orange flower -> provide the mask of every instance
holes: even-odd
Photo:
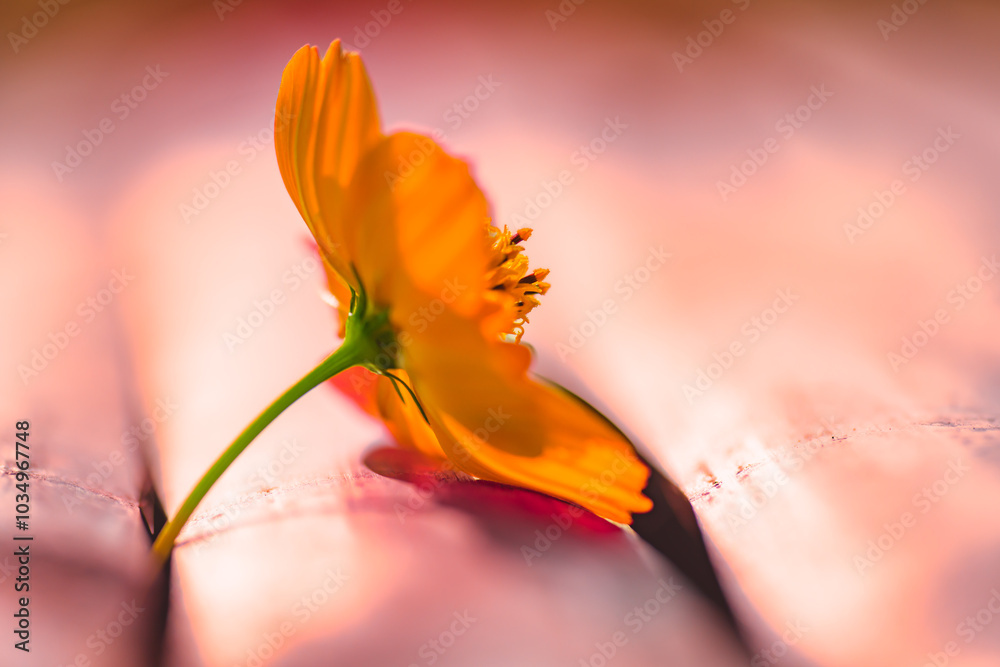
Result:
[[[529,488],[579,504],[609,519],[630,524],[632,513],[649,511],[652,504],[642,493],[649,472],[626,439],[596,411],[557,388],[529,376],[530,351],[519,343],[528,314],[548,288],[546,270],[530,271],[521,245],[531,230],[503,231],[490,225],[489,206],[464,162],[449,155],[433,139],[413,133],[382,134],[373,91],[358,53],[344,53],[336,40],[321,60],[316,47],[303,47],[292,57],[283,74],[276,107],[275,144],[284,184],[320,247],[331,293],[337,301],[344,344],[364,347],[359,364],[380,375],[370,386],[370,410],[379,414],[400,443],[449,461],[457,468],[476,477]]]

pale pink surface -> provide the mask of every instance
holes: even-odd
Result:
[[[585,4],[553,32],[545,20],[546,3],[512,7],[487,17],[465,6],[411,5],[364,51],[388,125],[444,129],[448,146],[471,158],[501,222],[510,221],[564,169],[574,180],[538,218],[529,248],[535,264],[552,268],[553,288],[528,331],[551,374],[576,373],[688,490],[705,528],[728,565],[727,581],[761,649],[793,622],[809,628],[782,664],[919,665],[954,640],[961,651],[948,665],[994,665],[1000,652],[1000,618],[966,641],[958,625],[984,607],[999,584],[997,521],[997,283],[992,281],[959,312],[946,298],[997,246],[992,169],[997,156],[996,10],[984,5],[927,5],[886,41],[875,26],[892,7],[808,10],[753,4],[681,75],[670,57],[719,10],[699,7],[615,16],[607,5]],[[89,243],[107,261],[77,256],[99,289],[106,267],[136,266],[137,278],[120,303],[132,360],[124,381],[106,380],[107,389],[132,394],[133,376],[145,409],[170,396],[180,407],[157,431],[157,484],[171,512],[200,472],[255,412],[331,348],[331,314],[317,299],[318,271],[293,291],[285,273],[309,258],[304,229],[279,180],[271,145],[248,161],[239,143],[269,126],[280,68],[298,45],[351,35],[373,7],[295,17],[248,3],[219,22],[209,5],[155,19],[72,5],[21,53],[8,78],[34,105],[5,100],[4,107],[35,116],[35,141],[18,140],[21,211],[44,200],[67,245]],[[453,612],[479,605],[480,619],[437,664],[574,664],[619,627],[625,610],[647,598],[660,569],[643,567],[630,542],[585,534],[557,542],[536,566],[526,567],[518,547],[550,522],[514,511],[513,540],[486,537],[511,518],[430,501],[402,524],[393,506],[414,496],[411,486],[364,472],[360,456],[384,436],[330,391],[317,391],[290,410],[234,466],[201,510],[177,556],[168,640],[173,664],[234,664],[291,618],[294,630],[275,664],[313,664],[315,654],[353,664],[424,664],[417,648],[443,630]],[[727,664],[731,656],[695,602],[682,595],[629,645],[616,664]],[[69,458],[67,469],[88,473],[130,423],[92,391],[68,351],[39,397],[107,430],[49,450]],[[48,164],[108,111],[108,103],[157,62],[171,75],[63,186],[55,183]],[[902,164],[950,124],[962,137],[866,232],[851,243],[843,228],[901,173]],[[775,132],[775,122],[824,84],[834,95],[725,203],[714,185]],[[682,389],[734,341],[749,342],[741,327],[768,307],[783,288],[800,297],[703,395],[688,403]],[[5,331],[15,365],[80,301],[68,279],[33,299],[30,322]],[[232,158],[242,172],[188,225],[177,208]],[[288,298],[246,343],[230,351],[223,337],[275,288]],[[886,357],[941,307],[950,318],[914,359],[894,373]],[[321,610],[300,624],[291,607],[322,583],[330,567],[351,577]],[[455,130],[443,114],[491,73],[502,86]],[[571,156],[617,115],[629,127],[583,172]],[[614,287],[661,245],[672,257],[629,299]],[[908,511],[916,521],[862,574],[857,558]],[[954,460],[970,467],[925,514],[914,496],[943,477]],[[618,310],[571,354],[561,347],[608,298]],[[108,491],[136,499],[138,482],[120,472]],[[137,38],[121,52],[83,49],[124,35]],[[82,73],[97,71],[92,89],[67,92]],[[3,381],[23,402],[32,400],[15,375]],[[51,262],[37,246],[24,245],[21,255]],[[77,43],[79,51],[63,62],[55,54]]]
[[[121,379],[128,374],[116,343],[122,337],[116,312],[89,299],[107,299],[113,294],[106,288],[115,270],[71,208],[52,198],[44,183],[4,170],[0,196],[4,203],[3,240],[0,246],[0,307],[6,318],[0,333],[0,354],[6,371],[0,380],[0,421],[3,425],[3,473],[0,477],[0,496],[4,504],[4,519],[0,527],[0,603],[6,624],[0,662],[5,665],[63,664],[73,660],[125,667],[145,662],[153,644],[158,613],[146,590],[146,561],[149,542],[140,514],[140,499],[148,477],[131,433],[145,418],[134,402],[134,385]],[[15,488],[15,424],[29,420],[28,530],[15,530],[15,502],[25,489]],[[21,597],[28,597],[31,626],[28,655],[14,649],[12,616]],[[25,578],[17,551],[28,547],[30,571]],[[15,535],[33,540],[13,541]]]

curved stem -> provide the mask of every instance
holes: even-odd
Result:
[[[312,389],[340,372],[364,361],[364,344],[349,335],[344,344],[269,405],[222,453],[196,484],[176,513],[163,527],[153,545],[152,552],[156,568],[161,568],[168,558],[180,531],[209,490],[232,463],[261,432],[279,415],[292,404]]]

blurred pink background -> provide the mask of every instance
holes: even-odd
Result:
[[[530,565],[521,553],[561,508],[508,489],[429,477],[429,491],[370,472],[362,458],[388,436],[332,390],[316,390],[274,423],[219,482],[182,536],[166,601],[146,598],[142,569],[148,542],[140,515],[155,492],[171,514],[199,475],[250,418],[335,346],[333,321],[305,228],[280,181],[270,132],[280,71],[297,47],[343,39],[364,55],[388,127],[441,131],[447,149],[469,159],[500,223],[535,227],[527,249],[534,265],[552,268],[552,288],[526,330],[543,370],[606,406],[691,497],[760,665],[996,665],[1000,659],[1000,448],[1000,292],[995,167],[1000,156],[997,9],[994,3],[587,2],[441,3],[422,0],[366,3],[158,2],[7,2],[3,8],[0,263],[4,507],[13,507],[11,425],[31,419],[33,470],[33,652],[26,657],[4,643],[0,663],[21,665],[598,665],[614,632],[628,633],[607,665],[736,665],[741,660],[711,612],[685,588],[635,630],[627,615],[677,573],[634,537],[598,521],[578,523]],[[0,605],[14,609],[11,562],[0,557]]]

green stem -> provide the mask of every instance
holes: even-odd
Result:
[[[279,415],[297,400],[324,381],[349,368],[365,361],[365,346],[361,340],[349,335],[342,346],[335,351],[274,401],[253,421],[246,428],[218,458],[193,488],[173,518],[168,521],[158,535],[152,549],[154,560],[157,570],[166,562],[181,530],[205,495],[231,464],[262,431]]]

